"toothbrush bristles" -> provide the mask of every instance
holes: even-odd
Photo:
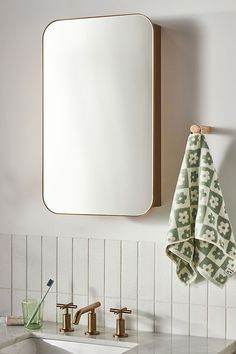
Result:
[[[50,279],[49,280],[47,284],[48,287],[51,287],[54,282],[54,280]]]

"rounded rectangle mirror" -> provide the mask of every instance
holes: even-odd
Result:
[[[43,196],[45,204],[52,212],[67,214],[129,215],[140,215],[146,213],[152,205],[160,205],[160,27],[153,25],[147,17],[136,14],[126,15],[53,21],[46,29],[43,37]]]

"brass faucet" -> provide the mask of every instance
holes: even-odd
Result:
[[[112,312],[120,317],[116,320],[116,332],[117,333],[113,334],[113,337],[119,338],[128,337],[128,335],[125,331],[125,321],[122,317],[122,315],[123,313],[130,314],[132,313],[132,311],[127,309],[127,307],[123,307],[125,308],[119,308],[121,309],[115,308],[110,308],[110,312]]]
[[[74,330],[71,325],[71,315],[68,310],[71,309],[76,309],[77,307],[77,305],[74,305],[73,302],[67,304],[57,303],[57,307],[59,307],[61,309],[65,309],[65,313],[63,315],[63,325],[60,329],[61,332],[70,332],[74,331]]]
[[[94,303],[89,305],[85,307],[78,310],[75,314],[73,324],[78,325],[81,317],[83,314],[88,313],[88,330],[84,333],[87,335],[99,335],[97,334],[101,333],[96,330],[96,316],[95,309],[101,306],[101,304],[100,302],[96,302]]]

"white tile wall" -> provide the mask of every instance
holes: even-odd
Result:
[[[120,286],[121,270],[121,250],[120,243],[122,242],[115,240],[107,240],[105,243],[105,297],[108,298],[120,298],[121,284]],[[119,304],[120,306],[120,301]]]
[[[138,257],[138,246],[137,242],[129,241],[122,241],[122,249],[121,272],[121,296],[123,303],[127,299],[136,300],[137,298],[138,283],[137,279],[138,273],[137,263]]]
[[[198,305],[192,305],[191,303],[190,308],[190,335],[197,336],[201,336],[206,337],[207,335],[207,308],[206,306]]]
[[[70,294],[68,296],[71,300],[73,287],[72,286],[72,265],[73,261],[72,254],[72,239],[70,238],[58,238],[57,267],[57,279],[58,293],[66,294]]]
[[[0,283],[2,288],[7,288],[7,289],[11,288],[12,284],[11,283],[12,278],[11,277],[11,269],[12,271],[11,262],[11,237],[6,235],[1,235],[0,242]]]
[[[176,334],[185,335],[189,335],[190,333],[189,309],[189,305],[188,304],[180,303],[173,303],[172,310],[172,332]]]
[[[154,293],[155,285],[155,246],[153,242],[148,243],[144,242],[140,242],[138,249],[138,330],[150,331],[154,331],[155,327],[155,305],[154,307],[155,299],[155,291]]]
[[[93,298],[98,298],[104,300],[105,288],[104,289],[105,277],[105,244],[103,240],[94,239],[90,239],[89,242],[89,269],[88,274],[89,284],[89,301],[91,301],[90,299]]]
[[[209,306],[208,309],[208,337],[224,338],[226,334],[226,315],[225,317],[226,312],[224,307]]]
[[[145,242],[89,239],[74,238],[9,235],[0,235],[0,315],[10,314],[21,315],[21,300],[26,297],[40,298],[47,288],[46,284],[49,278],[56,280],[45,302],[44,319],[54,321],[61,321],[61,313],[56,308],[56,301],[65,302],[74,301],[80,308],[91,302],[99,300],[103,304],[98,313],[98,324],[115,328],[115,315],[109,312],[110,307],[125,306],[133,310],[132,315],[126,315],[127,328],[134,329],[201,336],[229,338],[236,338],[236,277],[231,278],[225,288],[220,289],[205,281],[188,287],[181,284],[175,274],[175,268],[165,254],[163,241]],[[82,316],[81,323],[86,324],[87,320],[86,316]]]
[[[28,236],[27,240],[27,289],[31,290],[32,291],[37,291],[41,293],[41,279],[42,273],[41,268],[42,270],[41,244],[42,238],[37,236],[33,238]]]
[[[89,239],[73,239],[73,295],[79,295],[85,297],[83,298],[87,298],[86,303],[88,302],[88,285],[89,287],[88,278],[88,271],[89,267],[88,260],[88,246]]]

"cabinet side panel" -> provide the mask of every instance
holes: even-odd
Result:
[[[161,205],[161,27],[157,25],[154,25],[154,39],[153,68],[154,72],[153,83],[153,206],[155,207]]]

